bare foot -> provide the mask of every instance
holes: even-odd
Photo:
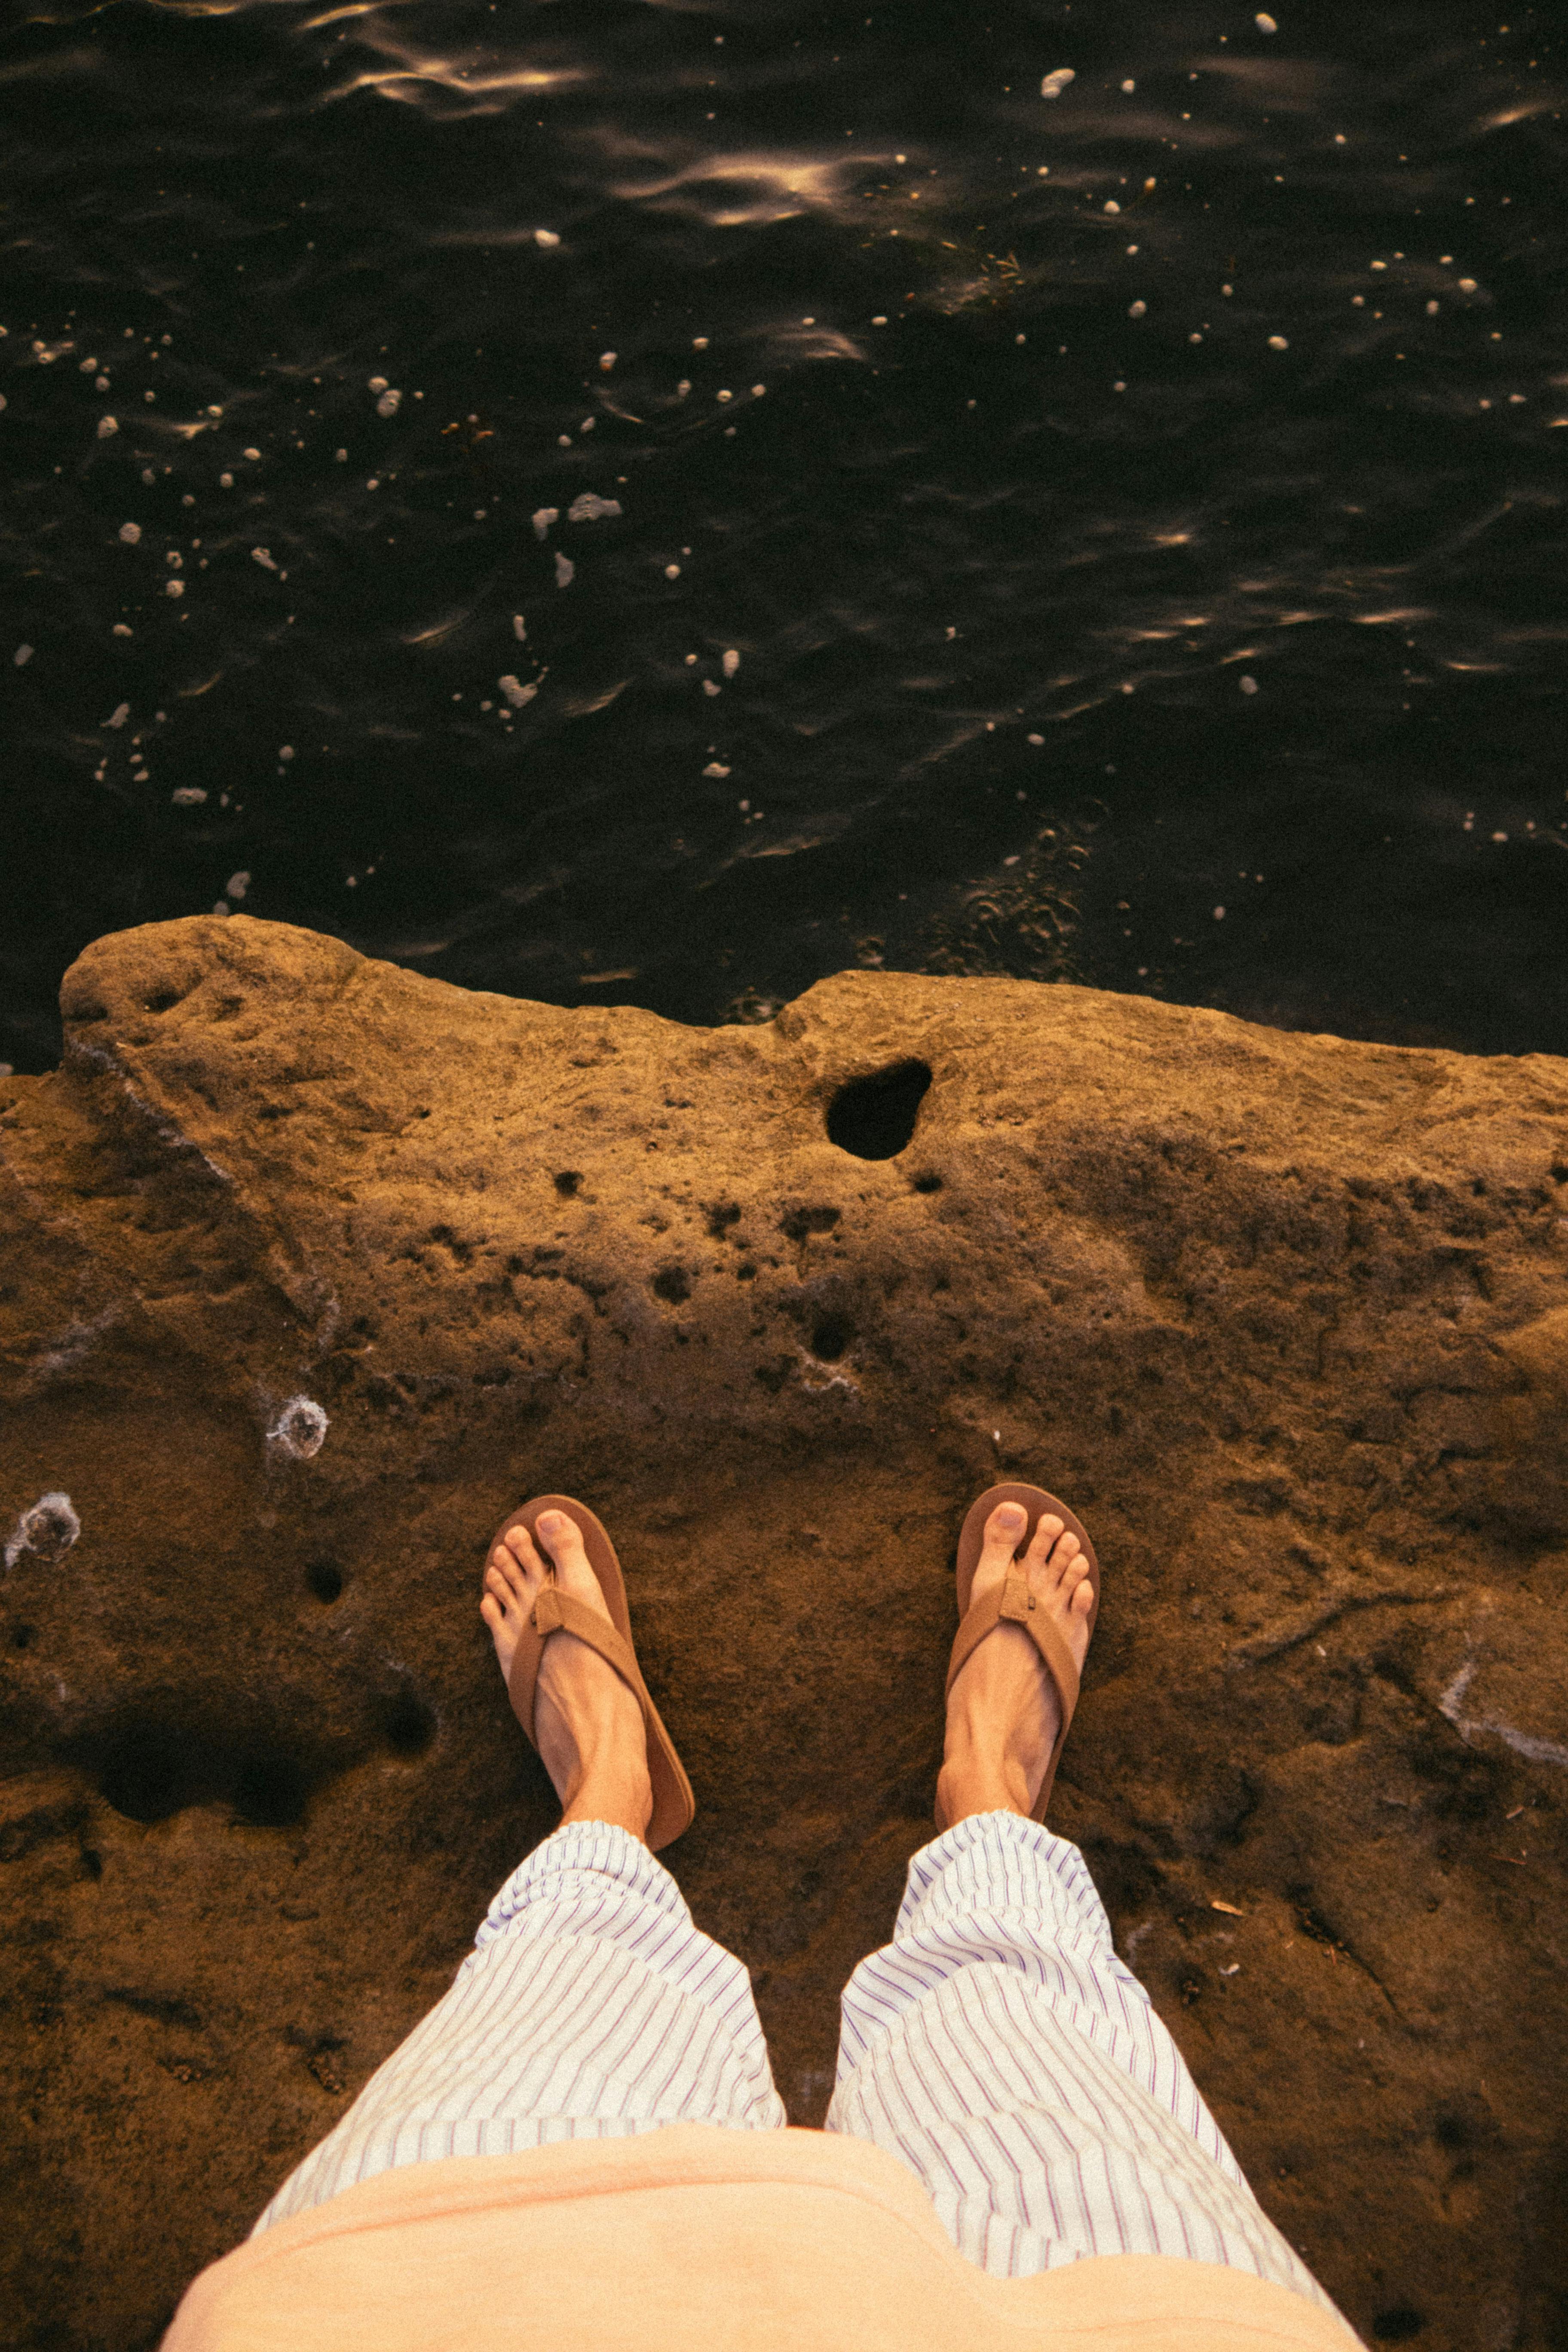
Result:
[[[644,1838],[653,1811],[645,1729],[639,1702],[628,1685],[599,1654],[571,1633],[559,1629],[545,1641],[538,1677],[533,1732],[539,1751],[563,1806],[563,1822],[608,1820]],[[480,1612],[492,1634],[503,1680],[508,1676],[519,1638],[537,1594],[552,1577],[558,1587],[609,1621],[603,1592],[585,1554],[580,1531],[564,1511],[546,1511],[538,1521],[539,1549],[522,1526],[513,1526],[494,1547],[486,1570]]]
[[[950,1825],[974,1812],[1004,1809],[1031,1817],[1060,1726],[1060,1699],[1037,1647],[1022,1625],[1004,1620],[970,1654],[953,1685],[948,1704],[944,1760],[939,1778],[939,1798]],[[1087,1654],[1093,1592],[1079,1541],[1057,1516],[1043,1515],[1022,1561],[1031,1591],[1052,1617],[1080,1672]],[[1017,1503],[1003,1503],[988,1517],[971,1604],[1002,1584],[1011,1565],[1027,1515]]]

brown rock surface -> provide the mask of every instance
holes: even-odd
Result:
[[[1468,2351],[1568,2342],[1568,2138],[1563,2126],[1568,1498],[1568,1064],[1369,1047],[1069,987],[847,972],[761,1026],[690,1031],[636,1010],[568,1012],[426,982],[310,933],[242,919],[183,920],[100,940],[67,976],[68,1058],[53,1077],[0,1081],[5,1528],[28,1534],[3,1583],[6,2294],[3,2340],[62,2352],[153,2346],[188,2276],[243,2234],[275,2186],[448,1982],[496,1884],[555,1818],[545,1779],[510,1716],[476,1603],[484,1538],[511,1503],[544,1486],[591,1500],[620,1541],[645,1666],[699,1791],[699,1821],[668,1857],[700,1920],[749,1962],[793,2116],[824,2112],[843,1976],[889,1929],[906,1857],[930,1832],[957,1525],[972,1493],[1001,1474],[1039,1476],[1089,1519],[1105,1570],[1104,1608],[1052,1822],[1084,1845],[1118,1929],[1269,2210],[1372,2339]],[[840,1091],[915,1056],[932,1073],[907,1147],[888,1158],[916,1090]],[[80,1517],[72,1549],[63,1522],[19,1517],[57,1491]]]

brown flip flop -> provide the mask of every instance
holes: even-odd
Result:
[[[537,1678],[545,1644],[551,1633],[562,1629],[578,1637],[605,1658],[637,1695],[644,1720],[654,1805],[645,1841],[654,1852],[669,1843],[690,1824],[696,1811],[691,1786],[643,1680],[634,1650],[624,1579],[613,1544],[598,1517],[582,1503],[563,1495],[543,1495],[511,1512],[498,1527],[486,1550],[486,1565],[507,1529],[521,1524],[535,1539],[552,1580],[538,1595],[514,1651],[508,1683],[512,1706],[531,1743],[538,1749],[533,1728]],[[538,1518],[547,1510],[559,1510],[574,1520],[582,1534],[588,1560],[603,1591],[611,1623],[556,1586],[548,1551],[537,1536]]]
[[[1082,1523],[1064,1503],[1036,1486],[1007,1482],[991,1487],[972,1505],[961,1532],[957,1555],[957,1595],[961,1623],[952,1647],[946,1684],[947,1693],[973,1651],[1002,1619],[1020,1622],[1034,1640],[1058,1691],[1062,1720],[1031,1818],[1043,1823],[1059,1759],[1078,1700],[1080,1680],[1068,1648],[1047,1612],[1037,1608],[1025,1575],[1016,1571],[1017,1556],[1026,1551],[1042,1515],[1054,1515],[1078,1538],[1086,1559],[1094,1598],[1088,1622],[1091,1637],[1098,1614],[1100,1578],[1093,1545]],[[1023,1505],[1027,1517],[1015,1547],[1015,1572],[1009,1572],[998,1591],[972,1610],[970,1604],[975,1573],[984,1546],[984,1527],[994,1510],[1009,1500]],[[938,1830],[947,1827],[939,1799],[934,1811]]]

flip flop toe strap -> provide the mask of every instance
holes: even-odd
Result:
[[[538,1675],[545,1644],[551,1634],[561,1630],[576,1636],[605,1659],[636,1695],[651,1736],[650,1704],[632,1647],[605,1617],[552,1583],[541,1589],[530,1612],[515,1650],[509,1676],[509,1693],[514,1709],[531,1742],[537,1748],[534,1723]]]
[[[955,1637],[946,1684],[949,1695],[959,1672],[975,1649],[1001,1621],[1019,1622],[1031,1636],[1056,1685],[1060,1701],[1061,1723],[1054,1752],[1058,1754],[1077,1706],[1080,1684],[1079,1673],[1066,1643],[1047,1609],[1030,1591],[1026,1575],[1010,1570],[1000,1588],[971,1608]]]

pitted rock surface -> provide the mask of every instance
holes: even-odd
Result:
[[[563,1011],[415,978],[316,935],[238,917],[172,922],[100,940],[67,975],[67,1059],[49,1078],[0,1080],[5,1528],[68,1496],[80,1536],[16,1549],[3,1596],[7,2343],[66,2352],[153,2346],[189,2276],[243,2236],[275,2188],[449,1982],[495,1886],[556,1818],[547,1781],[510,1714],[477,1603],[486,1537],[531,1492],[574,1492],[601,1512],[621,1549],[643,1666],[698,1790],[698,1822],[667,1856],[702,1925],[748,1961],[794,2121],[825,2112],[843,1977],[889,1934],[907,1856],[930,1835],[958,1525],[973,1494],[1002,1475],[1036,1479],[1071,1501],[1097,1538],[1105,1598],[1051,1824],[1083,1845],[1117,1929],[1268,2208],[1367,2337],[1459,2352],[1568,2342],[1563,1804],[1568,1763],[1568,1063],[1376,1048],[1072,987],[845,972],[760,1026],[689,1030],[633,1009]]]

